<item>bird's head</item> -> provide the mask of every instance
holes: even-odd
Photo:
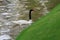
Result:
[[[34,12],[34,9],[30,9],[29,12],[30,13]]]
[[[35,10],[34,9],[30,9],[31,12]]]

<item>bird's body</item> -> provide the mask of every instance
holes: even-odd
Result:
[[[32,22],[32,20],[26,21],[28,20],[20,20],[16,21],[12,21],[12,22],[20,25],[27,24],[31,24]]]

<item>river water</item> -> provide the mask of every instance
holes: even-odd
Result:
[[[34,20],[37,20],[35,19],[35,16],[36,18],[40,18],[41,15],[38,15],[42,13],[43,14],[45,15],[47,13],[49,12],[45,4],[45,0],[37,0],[37,1],[32,1],[35,2],[35,3],[39,1],[39,3],[41,6],[34,7],[33,5],[31,5],[30,6],[28,4],[31,4],[30,1],[27,1],[27,0],[20,0],[20,1],[19,0],[8,0],[7,2],[6,0],[1,1],[2,3],[1,4],[4,4],[0,6],[0,38],[2,40],[4,39],[2,37],[4,37],[5,39],[11,39],[11,40],[14,40],[20,31],[21,32],[24,28],[28,27],[29,25],[22,25],[21,27],[19,24],[14,24],[14,23],[12,23],[11,21],[16,21],[16,20],[25,19],[28,20],[28,12],[29,12],[28,10],[31,8],[33,8],[33,7],[35,8],[36,12],[38,10],[37,14],[38,12],[37,17],[36,17],[36,13],[34,12],[35,13],[34,16],[32,16],[33,19],[32,19],[34,21]],[[43,9],[41,13],[39,13],[41,8]],[[46,0],[48,2],[48,0]],[[38,5],[38,4],[37,5]],[[43,7],[43,8],[42,7]],[[33,14],[32,14],[33,15]],[[7,37],[7,38],[6,38]]]

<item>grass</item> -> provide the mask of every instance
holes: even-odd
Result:
[[[43,17],[37,21],[28,28],[23,31],[17,36],[16,40],[60,40],[60,4],[54,8],[49,14]]]

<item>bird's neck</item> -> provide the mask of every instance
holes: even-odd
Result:
[[[29,20],[31,20],[31,11],[29,11]]]

